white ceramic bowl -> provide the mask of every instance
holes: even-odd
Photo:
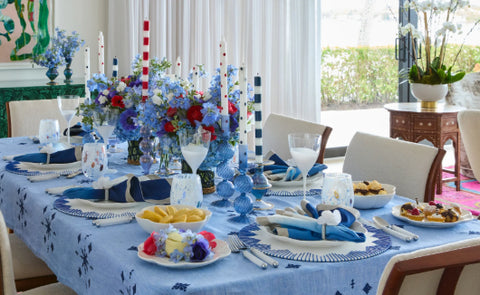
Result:
[[[154,206],[150,206],[144,208],[135,215],[137,222],[146,232],[150,233],[154,231],[158,232],[160,230],[168,228],[170,224],[176,228],[185,230],[189,229],[193,232],[199,232],[202,227],[207,223],[211,216],[212,212],[206,209],[198,208],[205,212],[205,219],[201,221],[195,222],[189,222],[167,223],[160,223],[154,222],[148,219],[142,218],[144,210],[154,211],[154,207],[158,206],[164,210],[167,206],[156,205]],[[174,207],[177,209],[188,208],[192,209],[197,208],[193,206],[183,205],[168,205]]]
[[[392,199],[395,194],[395,186],[388,184],[382,184],[383,188],[386,190],[387,194],[379,195],[369,195],[365,196],[361,195],[354,195],[354,202],[353,207],[360,209],[369,209],[380,208],[386,205]],[[354,182],[357,183],[359,182]]]

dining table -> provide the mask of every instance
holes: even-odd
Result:
[[[347,253],[339,253],[339,243],[323,245],[319,241],[312,242],[310,248],[321,247],[322,255],[293,255],[296,246],[285,242],[284,249],[273,250],[267,245],[262,244],[259,248],[279,262],[278,267],[261,268],[249,261],[241,253],[234,253],[201,267],[169,267],[140,259],[138,255],[138,248],[150,235],[134,220],[128,223],[98,227],[92,222],[96,215],[87,215],[75,210],[63,210],[58,205],[59,195],[47,194],[46,189],[72,185],[91,186],[92,181],[81,174],[71,178],[63,176],[48,180],[32,182],[24,175],[6,170],[7,160],[0,160],[0,208],[10,229],[40,258],[45,261],[61,283],[71,287],[77,294],[142,294],[333,294],[375,294],[383,270],[388,261],[395,255],[466,239],[480,237],[480,221],[476,218],[447,227],[422,227],[401,220],[392,215],[392,208],[413,200],[397,195],[382,208],[358,210],[363,220],[370,221],[376,215],[419,236],[419,240],[409,242],[396,238],[374,227],[368,222],[364,224],[368,234],[368,243]],[[220,240],[227,240],[229,235],[238,234],[253,246],[260,241],[254,235],[257,229],[256,217],[273,215],[277,209],[299,206],[302,199],[302,187],[300,183],[297,193],[289,187],[290,193],[283,193],[285,188],[273,186],[271,192],[262,198],[273,204],[275,208],[268,210],[252,210],[249,223],[236,223],[231,220],[238,214],[233,207],[215,207],[211,203],[221,198],[215,194],[204,195],[202,207],[211,211],[212,215],[203,229],[212,233]],[[0,157],[37,152],[40,146],[28,137],[0,138]],[[130,173],[140,176],[142,171],[141,167],[127,164],[126,152],[110,153],[108,162],[112,178]],[[321,203],[320,194],[312,194],[306,198],[312,203]],[[131,208],[138,210],[151,204],[140,202]],[[319,192],[320,187],[315,187],[311,192]],[[236,199],[237,193],[230,200]]]

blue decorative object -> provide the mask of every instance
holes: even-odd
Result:
[[[151,129],[146,126],[142,126],[140,129],[140,134],[142,138],[142,139],[139,144],[139,147],[143,154],[140,158],[140,164],[143,170],[144,175],[146,175],[150,173],[150,169],[153,163],[153,156],[152,158],[151,153],[153,150],[153,143],[151,139]]]
[[[73,74],[73,70],[71,69],[72,57],[67,57],[65,58],[66,66],[64,70],[64,74],[65,78],[64,82],[67,84],[69,84],[74,81],[71,78]]]
[[[216,171],[217,175],[224,179],[217,185],[217,194],[221,196],[223,199],[212,202],[211,205],[218,207],[229,207],[232,205],[229,199],[235,192],[234,184],[230,181],[233,179],[235,172],[231,160],[235,152],[233,146],[226,140],[222,140],[218,147],[217,151],[217,155],[222,155],[223,159],[217,167]]]
[[[58,83],[54,81],[58,75],[59,74],[57,68],[58,67],[51,67],[50,69],[49,67],[46,73],[46,75],[50,80],[51,81],[46,84],[48,85],[57,85]]]
[[[274,205],[272,203],[266,202],[262,199],[272,185],[268,181],[268,180],[264,174],[263,168],[263,164],[257,164],[257,167],[255,168],[255,172],[252,178],[253,182],[252,194],[255,196],[254,210],[266,210],[273,209]]]
[[[239,223],[248,223],[252,222],[252,218],[246,215],[253,211],[253,203],[251,199],[248,195],[252,190],[253,186],[253,182],[251,177],[246,174],[248,161],[247,154],[248,148],[246,144],[241,144],[243,145],[239,145],[239,166],[240,174],[234,180],[235,190],[241,193],[234,201],[234,210],[241,215],[230,218],[229,221]]]

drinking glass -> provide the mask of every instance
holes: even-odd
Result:
[[[197,174],[197,170],[205,158],[208,152],[210,142],[211,134],[208,130],[199,129],[197,130],[186,130],[180,134],[179,138],[182,155],[191,168],[193,174]]]
[[[308,173],[313,166],[316,162],[319,154],[321,141],[321,134],[299,133],[293,133],[288,135],[288,140],[290,152],[294,161],[295,161],[296,165],[300,170],[302,175],[303,185],[303,199],[306,200],[306,185]]]
[[[92,179],[97,179],[104,174],[107,169],[108,163],[108,159],[106,151],[106,146],[102,143],[86,143],[83,145],[82,156],[82,171],[85,176]]]
[[[332,205],[339,205],[353,207],[354,198],[353,185],[351,175],[346,173],[325,173],[321,196],[323,204]]]
[[[201,207],[203,200],[203,195],[201,181],[200,176],[195,174],[178,174],[173,177],[170,193],[170,203],[173,204],[188,205],[196,207]]]
[[[57,96],[57,100],[59,109],[61,113],[68,123],[67,128],[68,143],[70,146],[70,129],[71,121],[75,114],[77,110],[77,108],[79,104],[79,96],[77,95],[60,95],[62,96]]]
[[[116,126],[118,118],[118,113],[114,111],[105,111],[103,112],[94,112],[93,119],[94,124],[96,129],[99,134],[103,139],[103,143],[108,146],[109,139],[113,132]]]
[[[58,120],[54,119],[43,119],[40,121],[39,128],[39,138],[40,144],[56,143],[59,139],[60,130],[59,129],[59,124]]]

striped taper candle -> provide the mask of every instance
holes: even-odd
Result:
[[[142,81],[142,102],[145,102],[148,98],[148,88],[149,66],[149,41],[150,37],[149,30],[150,24],[149,20],[144,20],[143,25],[143,59],[142,64],[143,62]]]
[[[98,73],[101,74],[105,74],[105,70],[104,66],[105,62],[104,57],[104,37],[102,32],[100,30],[98,40]]]
[[[113,78],[117,78],[118,76],[118,61],[117,57],[114,57],[113,60],[113,69],[112,76]]]
[[[262,113],[261,90],[261,76],[254,76],[254,98],[255,104],[254,102],[255,110],[255,160],[257,164],[263,164],[263,154],[262,123]]]

